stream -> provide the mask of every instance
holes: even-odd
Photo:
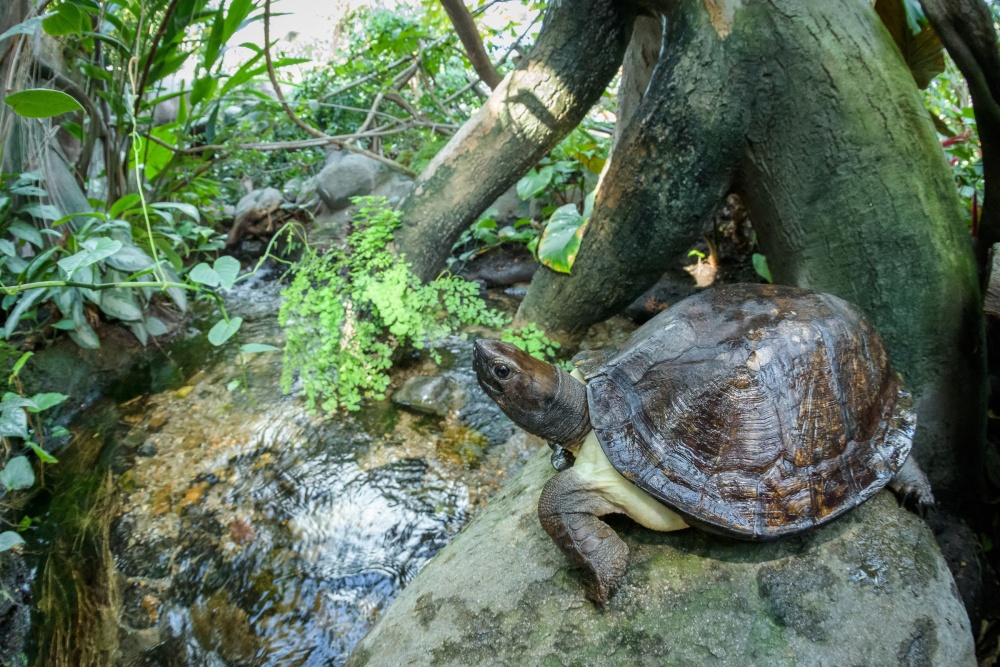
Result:
[[[315,414],[306,410],[304,398],[280,392],[281,352],[250,354],[242,372],[232,344],[220,352],[199,343],[205,335],[193,330],[166,351],[163,363],[175,372],[152,369],[151,390],[96,400],[71,426],[75,440],[48,472],[52,499],[39,525],[49,552],[39,561],[35,595],[43,614],[37,621],[36,648],[46,664],[171,665],[340,665],[393,597],[450,539],[540,444],[516,429],[480,391],[471,370],[471,341],[452,338],[439,342],[440,367],[423,354],[404,359],[393,387],[414,376],[434,376],[450,390],[435,416],[404,409],[388,400],[371,403],[357,413]],[[245,318],[240,341],[280,345],[278,284],[255,279],[239,286],[226,301],[231,315]],[[179,365],[170,352],[182,349],[204,359]],[[247,391],[231,388],[245,371]],[[178,367],[199,368],[193,375],[178,371]]]

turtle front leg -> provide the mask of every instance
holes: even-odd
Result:
[[[538,514],[542,526],[565,555],[573,562],[586,568],[590,574],[586,596],[605,609],[608,597],[624,573],[628,561],[629,549],[612,528],[598,517],[616,511],[615,507],[596,492],[586,487],[584,482],[574,470],[570,468],[553,476],[544,487],[539,499]]]

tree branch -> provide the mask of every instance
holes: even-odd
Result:
[[[496,89],[499,85],[503,78],[493,65],[490,60],[472,16],[462,0],[440,0],[441,4],[447,13],[465,49],[467,56],[481,80],[489,86],[491,90]]]
[[[286,101],[279,85],[270,52],[270,33],[269,28],[271,12],[271,0],[265,0],[264,11],[264,52],[267,71],[276,95],[286,114],[299,127],[322,142],[318,145],[329,144],[336,145],[349,151],[364,155],[411,176],[416,176],[414,172],[383,156],[357,147],[326,134],[302,121],[294,112]],[[206,150],[203,146],[200,150]]]

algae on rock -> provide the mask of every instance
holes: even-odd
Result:
[[[968,619],[950,574],[928,527],[920,518],[904,509],[885,491],[842,518],[817,530],[768,542],[742,542],[691,530],[669,533],[652,533],[624,519],[614,525],[631,549],[630,566],[606,613],[584,599],[582,579],[542,530],[534,513],[538,496],[551,471],[546,453],[540,453],[404,590],[352,655],[349,666],[522,664],[782,666],[822,664],[833,667],[897,665],[958,666],[976,664]]]

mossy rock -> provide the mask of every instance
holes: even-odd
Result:
[[[973,642],[968,620],[949,571],[928,527],[919,517],[899,507],[893,495],[883,492],[846,516],[816,531],[766,542],[740,542],[690,529],[674,533],[653,533],[624,520],[613,522],[631,549],[631,564],[619,589],[604,612],[585,599],[581,573],[568,563],[539,525],[535,512],[539,491],[552,472],[544,450],[405,589],[355,651],[348,664],[354,667],[384,665],[701,665],[773,667],[822,664],[829,667],[909,665],[975,666]]]

